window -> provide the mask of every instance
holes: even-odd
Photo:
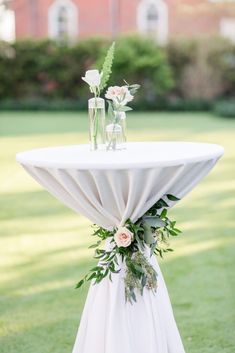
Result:
[[[156,39],[159,43],[164,43],[167,41],[168,31],[168,10],[165,1],[161,0],[141,0],[138,7],[137,12],[137,25],[140,33],[146,34]]]
[[[67,37],[68,35],[68,13],[66,7],[62,6],[61,6],[58,11],[58,37],[62,39]]]
[[[61,40],[72,39],[78,37],[78,10],[75,4],[70,0],[55,0],[52,4],[49,9],[48,18],[48,25],[49,37],[53,39]]]
[[[13,11],[0,4],[0,40],[3,40],[11,42],[15,40],[15,16]]]
[[[235,18],[222,18],[220,24],[220,31],[221,35],[229,39],[235,43]]]
[[[158,12],[156,4],[152,4],[154,3],[150,4],[149,5],[147,9],[146,20],[147,24],[146,25],[147,32],[152,32],[157,31],[159,17],[158,19]]]

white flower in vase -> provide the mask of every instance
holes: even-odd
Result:
[[[99,88],[101,81],[102,75],[103,75],[101,71],[101,73],[97,70],[89,70],[85,72],[85,77],[82,77],[83,80],[89,85],[92,92],[95,90],[93,89]]]

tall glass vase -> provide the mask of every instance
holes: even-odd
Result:
[[[114,112],[114,117],[112,121],[106,126],[106,149],[109,150],[122,150],[126,148],[126,116],[125,112]]]
[[[105,149],[105,102],[103,98],[92,98],[88,100],[89,122],[89,131],[90,145],[90,149],[94,151],[95,150]]]

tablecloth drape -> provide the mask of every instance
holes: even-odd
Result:
[[[27,171],[36,180],[52,194],[73,210],[84,215],[94,223],[108,229],[122,225],[129,218],[134,222],[140,217],[160,198],[169,193],[181,198],[189,192],[212,168],[223,152],[221,146],[206,144],[162,142],[164,143],[137,143],[129,144],[127,151],[113,152],[89,152],[88,146],[76,146],[47,149],[43,149],[19,154],[17,158]],[[123,277],[124,267],[119,274],[113,275],[113,281],[103,280],[99,285],[91,286],[88,295],[76,341],[74,346],[73,353],[185,353],[175,322],[166,286],[156,259],[152,256],[149,260],[158,272],[158,288],[156,296],[151,291],[145,290],[143,297],[139,296],[135,305],[125,303]]]

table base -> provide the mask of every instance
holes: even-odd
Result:
[[[184,349],[175,321],[167,289],[159,266],[155,257],[151,257],[151,262],[158,274],[158,288],[157,295],[146,289],[143,296],[137,296],[137,303],[131,304],[125,302],[124,291],[124,283],[123,279],[124,271],[113,275],[112,282],[107,278],[97,285],[91,285],[83,313],[75,344],[73,349],[73,353],[185,353]]]

